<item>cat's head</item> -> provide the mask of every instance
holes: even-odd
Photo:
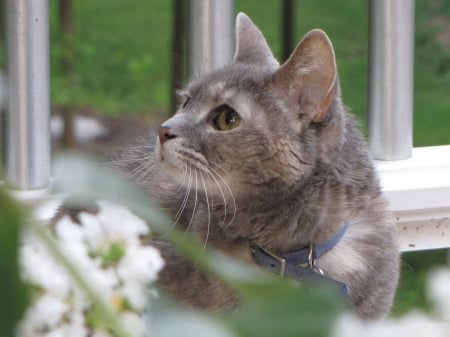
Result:
[[[343,109],[340,100],[335,57],[332,45],[326,34],[320,30],[313,30],[304,37],[287,61],[280,66],[273,56],[261,32],[246,15],[241,13],[237,16],[236,29],[236,52],[232,63],[228,66],[193,80],[181,93],[182,103],[175,115],[161,125],[156,153],[162,169],[182,184],[196,186],[200,190],[206,189],[220,198],[231,189],[236,196],[252,196],[270,193],[278,195],[298,186],[311,174],[319,161],[326,162],[333,158],[343,140]]]

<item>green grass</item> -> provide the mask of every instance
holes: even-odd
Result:
[[[73,51],[70,55],[75,65],[75,74],[70,82],[61,72],[60,56],[68,51],[63,45],[57,22],[57,0],[51,0],[52,78],[52,101],[57,104],[89,105],[106,114],[136,114],[169,115],[170,82],[170,49],[172,29],[172,2],[165,0],[145,1],[141,0],[75,1],[74,21],[75,33],[68,43]],[[314,28],[321,28],[327,31],[335,47],[344,101],[361,122],[365,130],[367,104],[368,2],[358,0],[316,0],[312,1],[297,1],[295,8],[297,42],[308,31]],[[415,146],[433,145],[450,143],[450,96],[447,91],[450,86],[450,51],[439,46],[436,40],[436,31],[430,28],[430,20],[438,13],[450,13],[450,0],[442,1],[438,4],[424,0],[416,0],[416,25],[414,140]],[[264,33],[276,56],[280,59],[280,1],[235,0],[235,12],[244,11],[251,17]]]
[[[447,262],[447,250],[433,250],[431,251],[424,251],[404,253],[402,257],[401,279],[399,285],[394,306],[392,311],[394,315],[404,314],[413,308],[419,308],[425,311],[428,311],[430,307],[426,297],[426,286],[428,279],[430,270],[435,267],[440,266],[445,266]]]
[[[53,102],[61,104],[90,105],[108,114],[153,112],[167,109],[169,97],[170,62],[169,51],[170,47],[171,1],[127,1],[119,0],[97,1],[74,1],[74,35],[68,42],[73,51],[70,56],[74,63],[74,79],[70,82],[62,75],[60,60],[62,53],[68,51],[62,48],[62,39],[58,29],[57,18],[57,2],[53,0],[51,4],[51,35],[52,47],[51,51],[52,83],[51,89]]]

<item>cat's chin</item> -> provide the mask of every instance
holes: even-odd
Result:
[[[181,168],[186,166],[180,162],[179,158],[173,156],[174,151],[169,151],[166,149],[162,148],[159,142],[157,142],[154,152],[156,161],[160,172],[172,179],[179,184],[183,184],[184,173]]]
[[[162,155],[161,156],[157,162],[160,172],[176,181],[178,183],[182,183],[183,174],[179,169],[178,167],[174,165]]]
[[[170,153],[167,153],[161,146],[159,142],[157,142],[154,151],[154,155],[155,161],[157,164],[160,170],[165,173],[167,170],[171,171],[175,169],[174,165],[170,163]]]
[[[171,178],[176,181],[176,182],[181,184],[182,182],[182,173],[180,173],[178,169],[166,161],[164,160],[163,160],[158,162],[158,165],[161,172],[165,175]]]

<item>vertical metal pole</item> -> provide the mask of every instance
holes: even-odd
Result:
[[[1,67],[0,69],[0,118],[3,111],[4,107],[6,103],[6,81],[3,74]],[[0,126],[2,125],[2,121],[0,119]]]
[[[282,44],[282,60],[283,62],[287,60],[293,51],[293,41],[295,33],[295,4],[294,0],[282,0],[281,26],[282,26],[281,38]]]
[[[171,51],[172,56],[171,59],[171,71],[170,94],[170,108],[169,115],[173,115],[176,111],[177,105],[178,105],[176,91],[181,88],[184,82],[186,63],[184,62],[186,53],[185,33],[186,27],[186,0],[173,0],[172,46]]]
[[[369,142],[373,153],[376,159],[385,160],[394,160],[405,159],[411,156],[412,152],[413,90],[414,13],[415,0],[370,0],[369,15],[369,88]]]
[[[233,15],[234,4],[233,0],[190,0],[189,7],[189,28],[188,51],[188,70],[189,78],[196,76],[221,67],[227,64],[231,61],[234,51],[234,34]]]
[[[49,113],[50,109],[49,88],[49,35],[48,0],[6,0],[7,40],[8,57],[7,64],[8,99],[5,130],[6,134],[5,159],[5,179],[8,186],[13,189],[22,190],[33,190],[44,189],[49,186],[50,170],[50,144]]]

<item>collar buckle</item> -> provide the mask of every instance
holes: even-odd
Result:
[[[308,254],[308,261],[307,268],[311,270],[320,274],[320,275],[324,275],[324,274],[323,270],[316,265],[316,258],[314,252],[314,245],[312,244],[310,244],[308,248],[309,249]]]
[[[287,263],[285,258],[281,257],[266,249],[254,243],[252,243],[252,254],[255,259],[256,249],[257,249],[274,260],[278,262],[280,266],[279,269],[278,273],[275,273],[281,278],[285,276]],[[273,264],[271,264],[271,267],[273,268],[277,267]]]

